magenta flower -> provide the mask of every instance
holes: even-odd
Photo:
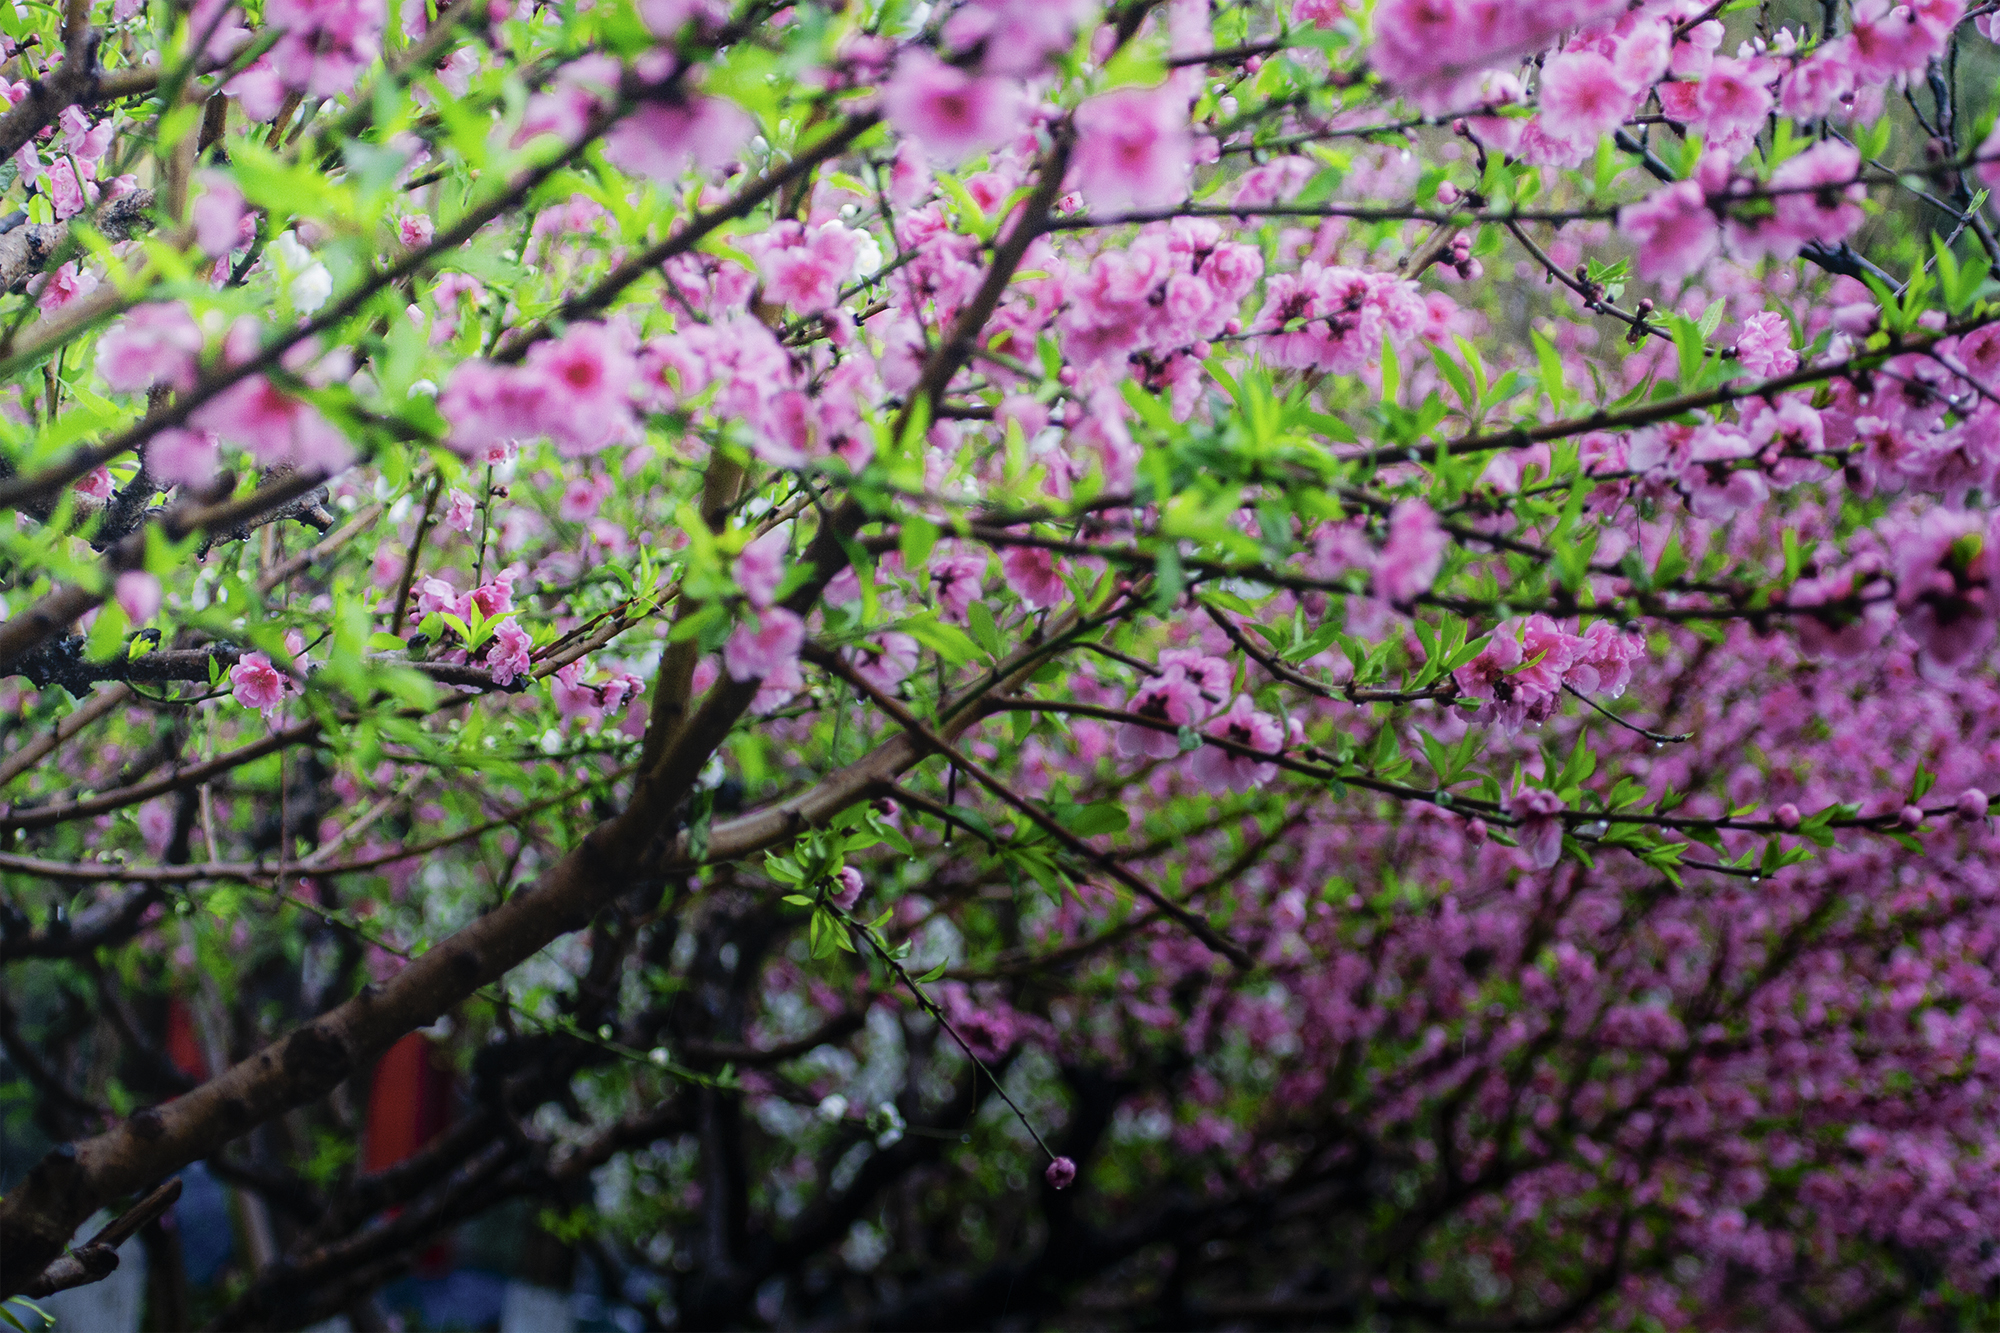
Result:
[[[739,681],[762,679],[796,665],[804,639],[804,623],[795,613],[780,607],[771,607],[759,612],[754,629],[751,622],[740,623],[724,646],[723,654],[725,667],[732,679]]]
[[[917,667],[921,647],[915,637],[898,632],[887,632],[864,641],[849,650],[848,657],[861,677],[885,693],[892,693]]]
[[[1170,724],[1175,730],[1165,730],[1128,722],[1120,725],[1116,738],[1117,753],[1130,757],[1170,758],[1179,753],[1178,728],[1192,725],[1209,712],[1197,684],[1178,671],[1170,671],[1143,684],[1124,705],[1124,711]]]
[[[1186,99],[1171,82],[1156,89],[1121,89],[1086,100],[1077,108],[1074,119],[1078,138],[1074,155],[1075,181],[1093,208],[1101,212],[1156,208],[1179,202],[1186,196],[1193,153]]]
[[[1431,587],[1441,567],[1448,537],[1431,508],[1422,499],[1401,500],[1391,510],[1387,524],[1387,537],[1373,567],[1373,586],[1377,595],[1398,606],[1406,606]]]
[[[1644,89],[1630,85],[1608,58],[1594,51],[1573,51],[1554,57],[1545,64],[1541,77],[1539,105],[1542,124],[1550,136],[1588,146],[1593,145],[1599,136],[1620,124]]]
[[[229,673],[234,699],[244,707],[257,709],[268,716],[283,703],[287,693],[288,680],[263,652],[252,652],[243,655]]]
[[[1896,603],[1903,627],[1932,661],[1947,668],[1962,665],[1993,638],[1997,610],[1995,565],[2000,563],[2000,554],[1977,513],[1932,509],[1908,526],[1892,545],[1896,566]]]
[[[1055,606],[1066,598],[1068,589],[1061,576],[1060,566],[1052,552],[1039,547],[1013,546],[1004,550],[1000,561],[1004,580],[1008,587],[1030,607],[1040,609]]]
[[[1708,206],[1701,185],[1695,180],[1682,180],[1657,191],[1642,202],[1624,207],[1619,213],[1619,226],[1632,237],[1638,248],[1636,266],[1639,276],[1651,280],[1678,280],[1706,266],[1720,247],[1721,232],[1716,217]]]
[[[486,661],[496,683],[502,686],[511,685],[515,679],[528,673],[531,668],[532,637],[513,619],[509,618],[501,623],[495,633]]]
[[[1277,773],[1276,765],[1206,744],[1193,755],[1192,767],[1195,778],[1210,792],[1242,792],[1269,782]],[[1206,733],[1264,753],[1277,753],[1285,742],[1284,729],[1276,718],[1256,710],[1249,695],[1238,695],[1229,710],[1210,723]]]
[[[1547,615],[1537,614],[1503,623],[1494,630],[1486,647],[1471,661],[1453,673],[1462,694],[1488,703],[1479,716],[1509,733],[1546,720],[1559,710],[1562,679],[1575,661],[1583,641],[1564,633]]]
[[[1052,1189],[1061,1190],[1069,1188],[1074,1182],[1077,1176],[1077,1168],[1075,1162],[1067,1156],[1058,1156],[1051,1161],[1045,1171],[1045,1180]]]
[[[1559,816],[1565,807],[1560,797],[1554,792],[1541,789],[1528,789],[1514,793],[1505,804],[1506,811],[1521,820],[1515,834],[1521,849],[1535,869],[1552,868],[1560,860],[1563,824]]]
[[[987,561],[982,554],[955,554],[934,558],[930,570],[941,614],[948,621],[964,624],[970,604],[981,596]]]
[[[899,56],[894,73],[882,91],[883,111],[893,128],[919,145],[933,161],[953,165],[1002,143],[1019,128],[1026,107],[1019,86],[1004,78],[975,76],[946,64],[924,49],[910,49]]]
[[[603,137],[606,160],[623,170],[668,185],[678,180],[691,165],[708,172],[727,164],[756,131],[751,117],[734,103],[722,98],[695,97],[682,104],[647,103],[622,119]]]

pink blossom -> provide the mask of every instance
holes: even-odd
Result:
[[[1192,770],[1197,780],[1210,792],[1242,792],[1269,782],[1277,773],[1276,765],[1232,752],[1216,745],[1204,745],[1193,755]],[[1208,724],[1207,733],[1262,752],[1275,753],[1284,745],[1284,730],[1276,718],[1256,710],[1249,695],[1240,693],[1227,711]]]
[[[1517,731],[1523,725],[1539,723],[1554,715],[1561,703],[1560,689],[1564,676],[1576,660],[1582,641],[1561,631],[1546,615],[1537,614],[1503,623],[1494,630],[1486,647],[1471,661],[1453,672],[1460,691],[1468,697],[1486,701],[1480,716],[1507,732]]]
[[[1058,1156],[1051,1160],[1045,1171],[1045,1179],[1050,1188],[1058,1191],[1066,1189],[1073,1185],[1077,1175],[1077,1168],[1075,1162],[1067,1156]]]
[[[114,492],[114,483],[107,468],[99,464],[74,484],[73,489],[77,494],[98,500],[108,500]]]
[[[1025,546],[1010,546],[1002,554],[1000,560],[1004,582],[1029,607],[1039,609],[1052,607],[1062,602],[1069,594],[1059,566],[1052,552],[1039,547]]]
[[[1813,240],[1834,244],[1857,230],[1866,217],[1860,205],[1866,191],[1856,180],[1860,166],[1859,153],[1850,145],[1824,140],[1780,165],[1771,175],[1770,184],[1775,193],[1773,226],[1780,241],[1773,246],[1773,253],[1792,254],[1805,242]]]
[[[171,843],[175,827],[175,819],[172,800],[157,799],[144,803],[137,812],[136,821],[149,851],[156,856],[162,855]]]
[[[1677,280],[1698,271],[1714,257],[1720,245],[1720,228],[1698,181],[1682,180],[1657,191],[1642,202],[1621,208],[1618,223],[1637,242],[1637,273],[1648,280]]]
[[[1560,858],[1564,825],[1559,817],[1566,806],[1555,792],[1542,789],[1527,789],[1514,793],[1505,804],[1506,810],[1520,820],[1516,835],[1521,849],[1535,869],[1552,868]]]
[[[609,496],[613,488],[613,481],[607,476],[600,475],[575,478],[566,485],[558,502],[556,515],[565,522],[583,522],[595,516],[604,500]]]
[[[845,653],[859,675],[884,693],[892,693],[916,668],[919,658],[919,643],[914,637],[898,632],[887,632],[862,641]]]
[[[97,348],[97,367],[107,386],[115,392],[140,392],[159,384],[184,392],[194,385],[203,344],[202,333],[183,304],[176,302],[134,306],[121,321],[103,335]]]
[[[603,137],[606,159],[621,169],[665,185],[678,181],[691,165],[708,172],[729,163],[756,130],[753,120],[742,109],[724,98],[695,97],[682,104],[647,103],[622,119]]]
[[[1798,367],[1799,357],[1792,347],[1790,327],[1782,315],[1768,311],[1755,314],[1746,319],[1735,345],[1738,362],[1745,372],[1760,379],[1786,375]]]
[[[301,468],[330,473],[340,471],[352,461],[353,453],[346,439],[312,405],[281,390],[266,377],[259,374],[238,382],[199,408],[190,419],[192,426],[247,449],[266,466],[288,463]]]
[[[360,72],[380,54],[380,41],[387,14],[383,0],[267,0],[263,20],[272,29],[283,33],[269,54],[272,66],[286,86],[322,98],[342,95],[352,89]]]
[[[630,434],[635,427],[631,396],[637,377],[637,361],[606,325],[585,323],[571,326],[560,339],[536,344],[528,353],[521,377],[533,379],[525,396],[535,407],[535,425],[554,442],[559,453],[572,457],[593,453]]]
[[[1376,594],[1395,605],[1405,606],[1431,587],[1440,569],[1448,538],[1431,507],[1419,498],[1399,501],[1391,510],[1387,524],[1387,536],[1373,569],[1373,584]]]
[[[206,255],[217,258],[229,254],[243,242],[242,225],[247,213],[246,202],[241,192],[229,177],[219,172],[209,172],[202,175],[203,192],[193,203],[190,210],[197,244]]]
[[[843,866],[834,876],[840,887],[828,896],[830,904],[841,911],[851,911],[858,902],[866,884],[859,871],[851,866]]]
[[[471,531],[477,519],[477,503],[469,493],[454,487],[448,494],[444,517],[445,526],[462,533]]]
[[[944,555],[933,560],[930,571],[940,610],[945,619],[957,623],[964,623],[970,605],[981,596],[987,562],[984,556],[972,554]]]
[[[738,625],[723,648],[724,664],[731,678],[739,682],[770,677],[795,665],[804,641],[804,623],[795,613],[781,607],[769,607],[758,613],[754,628],[750,620]]]
[[[398,220],[398,238],[405,247],[414,250],[423,249],[431,244],[435,235],[435,222],[428,215],[418,214],[404,217]]]
[[[50,314],[89,294],[99,286],[99,278],[94,271],[71,262],[62,265],[51,274],[44,274],[30,281],[29,289],[37,294],[36,307],[46,314]]]
[[[1622,695],[1631,680],[1632,664],[1645,657],[1645,641],[1641,635],[1621,632],[1607,620],[1596,620],[1585,628],[1574,650],[1571,663],[1565,670],[1563,683],[1581,693],[1602,695],[1614,699]]]
[[[1125,702],[1124,711],[1167,723],[1176,728],[1191,726],[1209,712],[1202,698],[1199,686],[1179,671],[1169,671],[1162,675],[1148,680]],[[1128,722],[1120,725],[1115,745],[1120,754],[1135,757],[1169,758],[1179,753],[1180,745],[1175,732]]]
[[[147,470],[161,482],[171,485],[204,486],[214,478],[219,465],[219,444],[214,435],[203,432],[169,428],[159,432],[144,446]]]
[[[1102,212],[1156,208],[1179,202],[1187,194],[1192,151],[1186,99],[1172,82],[1154,90],[1124,88],[1083,101],[1074,115],[1077,141],[1073,159],[1076,183],[1095,210]]]
[[[1639,90],[1628,85],[1608,58],[1594,51],[1573,51],[1554,57],[1545,64],[1541,78],[1539,102],[1541,120],[1547,132],[1554,137],[1589,144],[1621,122],[1633,106]]]
[[[533,644],[532,637],[512,617],[501,623],[496,630],[486,658],[488,667],[496,684],[503,686],[511,685],[517,678],[526,675],[531,669],[530,652]]]
[[[1993,637],[2000,602],[1995,586],[2000,543],[1994,543],[1978,515],[1961,511],[1931,510],[1906,527],[1892,547],[1896,562],[1896,602],[1904,628],[1934,662],[1947,668],[1965,663]]]
[[[884,113],[895,130],[917,143],[934,161],[953,165],[1000,144],[1018,129],[1025,108],[1019,87],[1005,78],[972,75],[944,63],[926,50],[911,48],[898,57],[895,71],[881,93]]]
[[[234,697],[239,704],[247,708],[256,708],[268,716],[282,704],[287,694],[288,678],[274,666],[267,655],[261,652],[251,652],[243,655],[229,673]]]
[[[133,625],[142,624],[156,615],[162,602],[162,590],[158,579],[151,574],[141,570],[128,570],[118,576],[114,584],[114,597]]]
[[[777,590],[782,583],[786,572],[790,535],[788,528],[779,527],[749,543],[738,556],[733,566],[733,577],[753,607],[763,608],[772,605]]]

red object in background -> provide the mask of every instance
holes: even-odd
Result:
[[[166,1017],[166,1046],[168,1056],[176,1069],[189,1078],[198,1081],[208,1078],[207,1062],[202,1051],[191,1010],[180,998],[169,998]]]
[[[372,1174],[409,1158],[445,1128],[449,1118],[450,1073],[433,1059],[430,1041],[420,1033],[410,1033],[395,1043],[381,1058],[375,1070],[369,1100],[363,1148],[363,1170]]]
[[[448,1126],[452,1077],[448,1066],[434,1057],[432,1043],[420,1033],[409,1033],[382,1055],[372,1080],[363,1144],[363,1172],[375,1173],[413,1156]],[[452,1267],[453,1248],[449,1237],[430,1246],[419,1258],[416,1269],[424,1276],[440,1276]]]

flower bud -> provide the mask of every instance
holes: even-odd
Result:
[[[1465,830],[1466,839],[1473,846],[1483,845],[1487,840],[1489,835],[1489,827],[1484,820],[1476,817],[1468,821]]]
[[[1899,812],[1897,818],[1897,828],[1906,831],[1913,831],[1921,827],[1924,817],[1922,810],[1914,804],[1903,807]]]
[[[1975,821],[1986,817],[1990,807],[1989,797],[1983,790],[1976,788],[1967,788],[1957,799],[1954,809],[1956,817],[1967,822]]]
[[[1051,1161],[1045,1172],[1045,1178],[1052,1189],[1060,1190],[1068,1188],[1076,1179],[1077,1169],[1073,1160],[1066,1156],[1060,1156]]]
[[[1788,831],[1797,829],[1801,822],[1801,815],[1795,804],[1787,802],[1777,807],[1773,812],[1773,822],[1781,829]]]
[[[843,911],[850,910],[856,905],[865,885],[862,876],[854,867],[843,866],[835,878],[839,886],[830,896],[830,900],[833,905]]]

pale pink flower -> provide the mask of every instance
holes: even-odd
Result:
[[[469,493],[454,487],[448,494],[444,517],[445,526],[459,532],[469,532],[476,522],[478,510],[477,503]]]
[[[1074,154],[1075,180],[1093,209],[1103,212],[1156,208],[1180,202],[1187,194],[1193,151],[1186,98],[1172,82],[1155,89],[1123,88],[1086,100],[1077,108],[1074,119],[1078,138]]]
[[[1004,582],[1030,607],[1040,609],[1055,606],[1064,600],[1068,593],[1059,565],[1052,552],[1038,547],[1016,546],[1005,549],[1000,559]]]
[[[210,433],[170,428],[159,432],[144,446],[147,470],[161,482],[171,485],[203,486],[213,479],[219,466],[219,442]]]
[[[1552,868],[1560,858],[1563,830],[1563,824],[1559,816],[1565,807],[1557,793],[1541,789],[1518,791],[1505,802],[1505,809],[1520,820],[1516,835],[1520,848],[1535,869]]]
[[[171,842],[175,826],[174,803],[167,799],[156,799],[141,806],[137,813],[136,820],[142,837],[149,851],[156,857],[163,854]]]
[[[804,623],[796,614],[782,607],[769,607],[758,613],[755,627],[748,621],[738,625],[723,648],[724,664],[731,678],[739,682],[768,677],[795,665],[804,641]]]
[[[841,886],[828,897],[833,906],[843,911],[851,910],[858,902],[865,887],[865,882],[859,871],[850,866],[844,866],[836,873],[835,880]]]
[[[435,221],[427,215],[418,214],[402,217],[398,223],[398,236],[404,246],[413,250],[423,249],[431,244],[435,236]]]
[[[183,304],[175,302],[138,305],[102,336],[98,344],[96,365],[107,386],[115,392],[139,392],[161,384],[184,392],[194,385],[203,344],[202,333]]]
[[[772,605],[786,572],[790,536],[788,528],[779,527],[747,544],[734,563],[733,574],[738,586],[752,605],[761,609]]]
[[[114,597],[133,624],[138,625],[150,620],[158,611],[162,602],[162,590],[158,579],[151,574],[140,570],[128,570],[119,575],[114,584]]]
[[[1785,375],[1796,369],[1800,359],[1792,347],[1790,326],[1781,314],[1766,311],[1751,315],[1744,323],[1735,345],[1738,363],[1746,373],[1761,379]]]
[[[895,71],[881,93],[884,113],[894,129],[921,147],[932,160],[953,165],[1002,143],[1019,128],[1026,105],[1019,86],[1004,78],[972,75],[950,66],[923,49],[910,49],[898,58]]]
[[[228,176],[219,172],[207,172],[200,176],[205,190],[193,203],[190,210],[197,244],[205,254],[217,259],[234,251],[243,240],[241,225],[247,213],[245,197]]]
[[[241,706],[259,710],[268,716],[284,702],[289,684],[287,677],[274,666],[265,653],[251,652],[243,655],[229,673],[234,697]]]

